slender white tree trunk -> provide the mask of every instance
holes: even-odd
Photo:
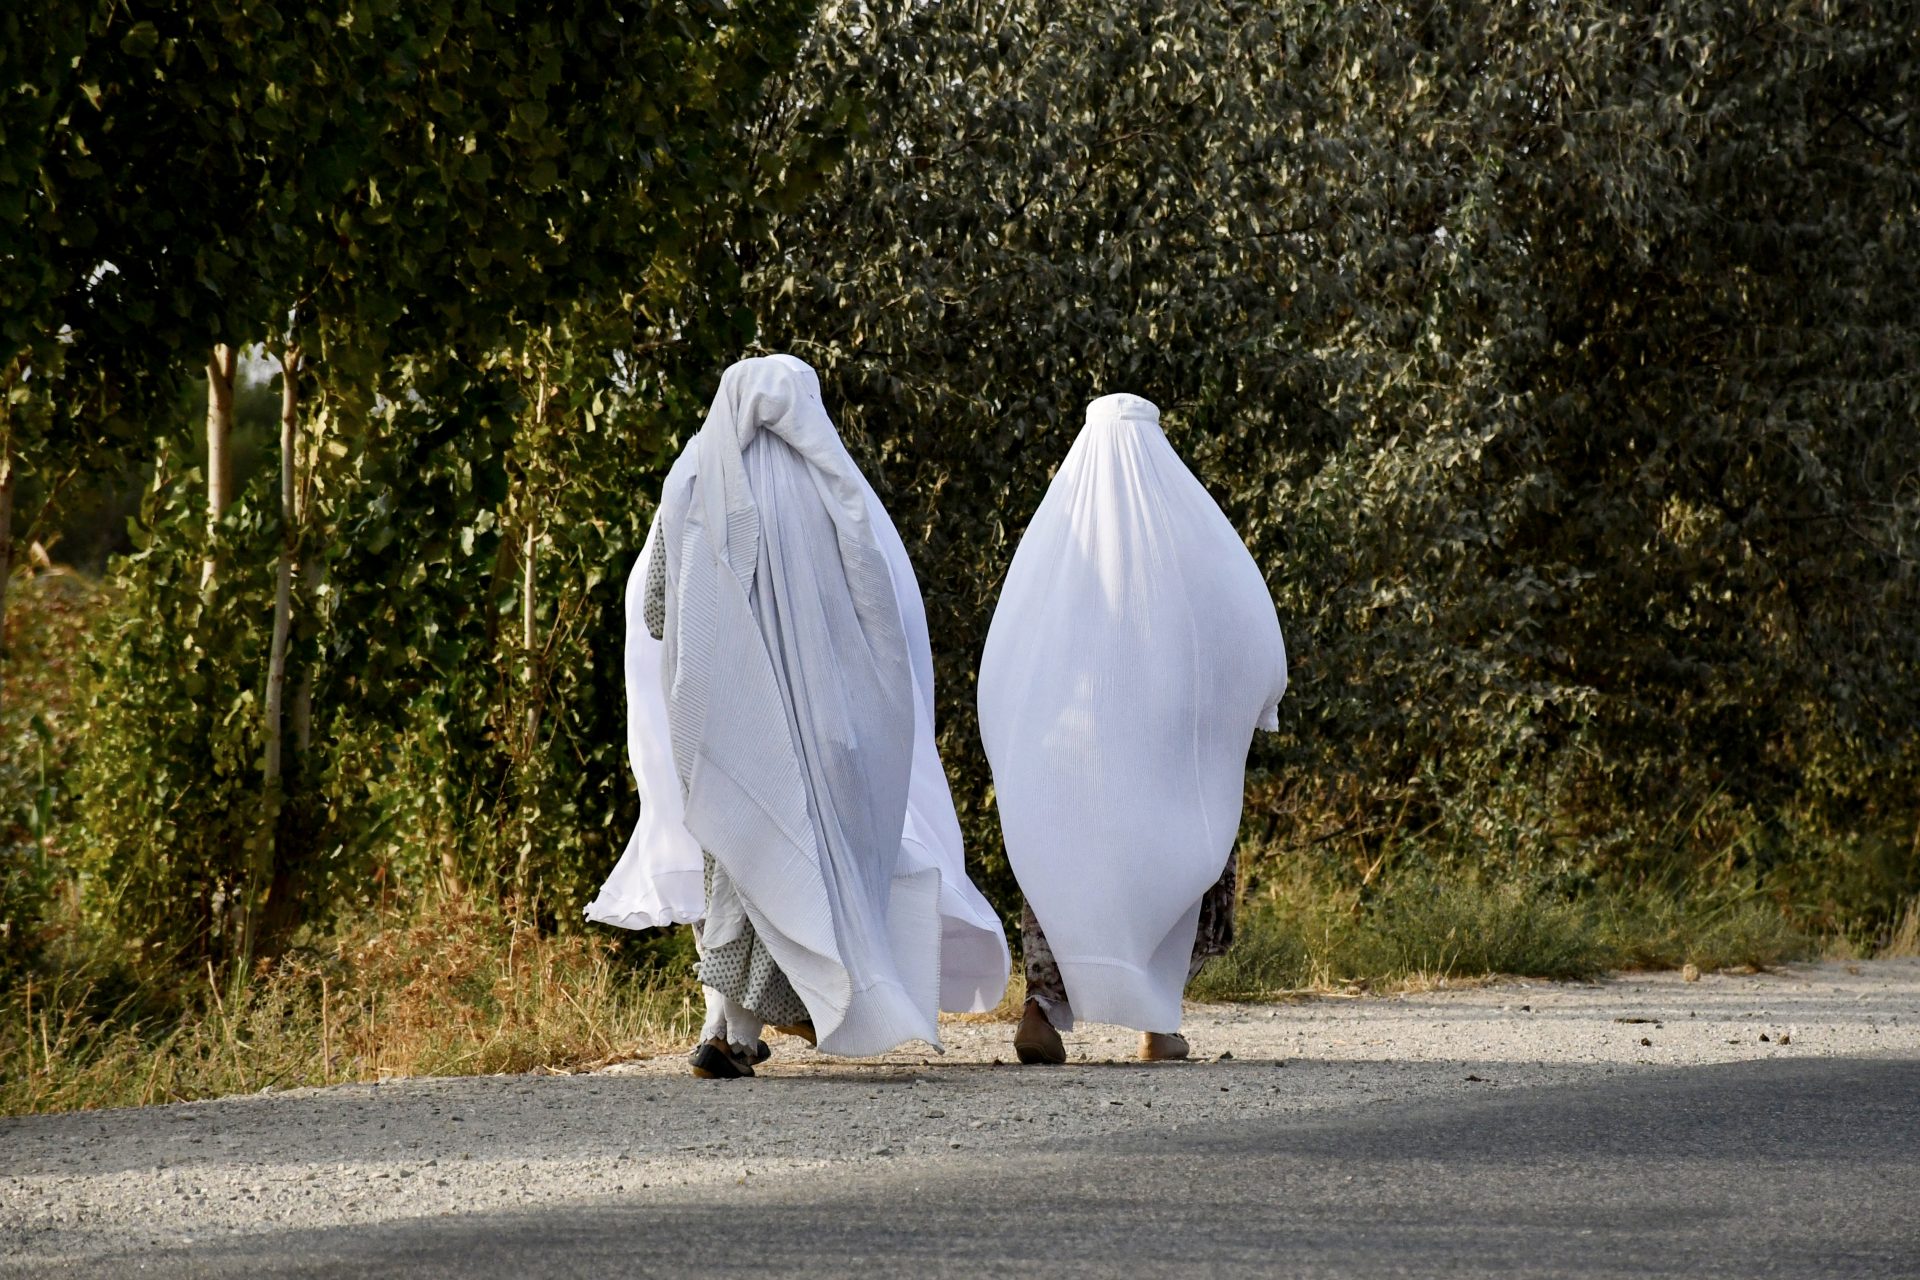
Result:
[[[303,766],[311,743],[312,706],[316,671],[315,663],[309,662],[304,667],[289,711],[295,756]],[[294,514],[296,527],[304,532],[309,526],[309,512],[314,473],[319,462],[316,443],[311,439],[306,442],[307,455],[296,495]],[[310,617],[316,614],[323,574],[323,566],[318,556],[308,555],[298,567]]]
[[[14,560],[13,517],[15,486],[13,406],[11,402],[11,391],[23,373],[24,361],[24,357],[16,360],[0,380],[0,703],[4,700],[5,683],[7,600]]]
[[[541,682],[536,646],[536,570],[537,524],[533,499],[531,467],[522,482],[522,587],[521,640],[527,677],[525,695],[523,748],[521,753],[522,767],[530,778],[538,728],[538,691]],[[515,873],[515,893],[524,903],[534,833],[531,828],[531,814],[523,802],[523,810],[528,816]],[[543,374],[537,382],[535,409],[535,441],[538,448],[545,417],[547,388]]]
[[[303,669],[289,714],[295,758],[303,765],[311,743],[312,707],[315,674],[310,663]],[[316,583],[314,574],[309,570],[304,577],[310,600],[312,590]]]
[[[526,752],[531,756],[538,725],[537,691],[540,684],[539,664],[536,655],[536,567],[537,527],[531,470],[530,466],[523,487],[524,524],[523,537],[523,563],[522,640],[528,674],[527,706],[525,711]],[[544,373],[538,381],[535,406],[536,442],[542,443],[548,393]]]
[[[6,645],[7,597],[13,565],[13,537],[12,530],[15,483],[11,436],[0,434],[0,664],[4,663],[7,656]],[[0,700],[4,700],[4,667],[0,665]]]
[[[235,349],[227,344],[216,344],[207,365],[208,397],[206,427],[207,459],[208,530],[210,543],[229,504],[231,477],[230,445],[233,422],[234,377],[237,357]],[[202,591],[210,595],[213,591],[217,569],[214,553],[210,550],[203,566]]]
[[[265,743],[263,766],[262,822],[263,837],[257,844],[250,869],[241,927],[240,953],[243,964],[250,962],[258,940],[257,933],[264,906],[264,894],[271,881],[276,848],[274,839],[282,793],[282,749],[287,657],[291,630],[292,588],[297,532],[296,499],[300,350],[291,344],[280,355],[283,380],[280,436],[282,529],[265,701]]]
[[[281,356],[283,386],[280,431],[282,529],[267,687],[265,695],[266,737],[264,780],[269,792],[277,792],[281,780],[283,721],[286,668],[291,625],[292,589],[296,533],[296,478],[299,404],[298,393],[299,349],[290,347]]]
[[[521,639],[526,658],[528,674],[527,705],[525,709],[526,752],[531,755],[538,722],[536,699],[539,673],[536,669],[535,647],[536,641],[536,531],[530,513],[523,533],[522,634]]]

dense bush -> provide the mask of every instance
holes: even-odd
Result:
[[[0,700],[0,990],[38,965],[50,942],[60,897],[71,892],[74,878],[68,836],[73,764],[78,751],[84,714],[73,703],[82,649],[88,629],[102,609],[99,590],[79,575],[58,573],[19,583],[11,621],[5,637],[13,665]]]
[[[612,863],[632,818],[619,686],[620,591],[663,473],[728,361],[749,349],[793,350],[821,367],[836,413],[915,553],[936,641],[944,748],[983,878],[1003,909],[1014,905],[972,717],[974,664],[1010,552],[1093,395],[1144,393],[1265,567],[1296,661],[1281,734],[1257,747],[1246,826],[1267,889],[1313,878],[1380,919],[1409,919],[1391,885],[1482,881],[1538,917],[1627,888],[1771,894],[1814,927],[1874,933],[1914,891],[1920,762],[1920,291],[1917,33],[1903,5],[1357,5],[1015,0],[996,11],[888,0],[808,5],[415,5],[56,4],[1,18],[0,272],[19,301],[0,327],[0,479],[42,500],[130,474],[152,477],[94,649],[86,712],[36,822],[66,821],[56,875],[13,811],[33,788],[25,758],[4,760],[7,920],[39,914],[84,852],[84,909],[105,928],[194,967],[276,947],[340,911],[453,887],[564,927]],[[292,368],[288,443],[208,522],[199,409],[179,410],[217,342]]]
[[[1919,41],[1905,5],[1371,5],[1047,2],[1005,6],[988,22],[963,7],[880,4],[831,9],[790,86],[797,102],[861,89],[869,128],[826,191],[773,230],[779,245],[754,278],[765,340],[815,359],[919,556],[940,649],[945,743],[978,848],[994,848],[986,772],[972,723],[972,670],[1011,547],[1093,395],[1125,389],[1147,395],[1266,568],[1296,660],[1281,736],[1259,749],[1249,826],[1361,880],[1403,860],[1514,871],[1565,892],[1604,879],[1690,884],[1751,872],[1829,921],[1879,922],[1915,881],[1916,722],[1920,722],[1920,387],[1920,278],[1913,227],[1920,190]]]
[[[752,338],[731,246],[752,236],[768,202],[803,190],[834,152],[831,120],[784,152],[755,146],[762,80],[794,50],[810,5],[418,4],[379,0],[287,11],[278,5],[68,3],[7,22],[5,150],[0,159],[0,265],[33,281],[0,336],[5,405],[35,408],[0,420],[0,480],[21,472],[43,493],[76,473],[152,470],[132,552],[115,566],[119,605],[97,641],[75,833],[90,872],[88,907],[106,928],[165,958],[244,961],[369,896],[454,883],[572,917],[630,811],[617,688],[619,586],[662,470],[713,372]],[[200,429],[171,410],[205,366],[206,441],[222,440],[218,364],[238,347],[278,365],[282,431],[273,472],[204,465]],[[240,485],[206,515],[218,474]]]

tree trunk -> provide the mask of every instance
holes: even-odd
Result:
[[[303,667],[290,711],[293,745],[296,762],[296,777],[304,770],[312,735],[312,707],[316,672],[314,663],[308,662]],[[310,558],[301,566],[303,587],[307,594],[309,626],[316,612],[315,604],[320,597],[321,575],[320,565]],[[300,521],[302,529],[307,524],[304,509]]]
[[[523,526],[522,557],[522,595],[521,640],[527,675],[523,746],[520,755],[523,775],[530,776],[538,726],[539,663],[536,654],[536,559],[537,533],[532,494],[532,477],[530,467],[523,479],[522,504]],[[524,904],[530,855],[534,838],[527,802],[523,795],[522,812],[529,814],[515,871],[515,894]],[[539,427],[544,425],[547,391],[543,374],[537,384],[535,407],[536,445],[540,442]]]
[[[299,684],[294,695],[290,714],[297,779],[304,768],[311,741],[312,702],[316,677],[316,664],[310,661],[303,666]],[[314,475],[318,467],[317,443],[309,441],[307,447],[309,451],[296,493],[294,515],[296,528],[303,531],[308,528]],[[324,577],[324,565],[319,556],[308,556],[298,567],[307,605],[309,627],[313,625]]]
[[[536,532],[530,513],[523,534],[522,633],[521,638],[528,672],[527,705],[525,709],[525,754],[530,757],[533,750],[538,721],[536,695],[539,679],[535,658],[536,630],[536,570],[535,566]]]
[[[233,386],[237,357],[235,349],[227,344],[216,344],[207,366],[208,394],[206,429],[209,552],[203,566],[202,591],[208,595],[212,593],[217,568],[211,544],[230,501],[231,467],[229,448],[233,423]]]
[[[287,656],[291,631],[292,587],[297,536],[296,487],[300,351],[291,345],[281,353],[282,387],[280,448],[282,529],[265,705],[265,748],[264,752],[261,839],[257,842],[250,870],[241,933],[240,954],[243,965],[250,962],[258,941],[256,934],[263,912],[263,891],[271,882],[276,851],[278,819],[282,797],[282,748]]]
[[[282,392],[280,444],[281,466],[281,540],[269,669],[265,700],[266,722],[266,747],[263,779],[270,791],[277,790],[281,779],[283,715],[286,667],[291,624],[291,596],[297,528],[296,483],[298,419],[298,349],[289,347],[281,356],[283,388]]]
[[[7,599],[13,565],[13,535],[12,531],[15,479],[11,435],[0,437],[0,664],[7,658],[6,633]],[[4,668],[0,666],[0,703],[4,700]]]
[[[530,466],[523,483],[524,532],[523,565],[522,640],[528,674],[527,705],[525,712],[526,756],[531,758],[538,724],[538,692],[540,677],[535,650],[536,638],[536,562],[537,524],[533,491],[533,477]],[[544,445],[543,431],[549,390],[543,373],[538,380],[535,405],[536,445]]]
[[[7,600],[13,566],[13,514],[15,485],[13,404],[11,392],[24,371],[25,359],[24,355],[13,362],[0,380],[0,704],[4,704],[5,684],[5,665],[8,656],[6,640]]]

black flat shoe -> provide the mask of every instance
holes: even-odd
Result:
[[[770,1046],[762,1039],[756,1039],[753,1043],[751,1051],[747,1058],[750,1064],[756,1066],[768,1060],[772,1054]]]
[[[693,1076],[704,1079],[734,1079],[754,1076],[753,1064],[743,1058],[734,1054],[724,1040],[718,1038],[700,1044],[690,1055]]]

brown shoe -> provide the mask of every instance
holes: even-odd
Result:
[[[802,1039],[811,1046],[817,1046],[817,1040],[815,1027],[812,1021],[808,1020],[799,1023],[784,1025],[777,1025],[773,1027],[776,1032],[796,1036]]]
[[[1019,1062],[1030,1065],[1061,1065],[1067,1061],[1065,1047],[1059,1034],[1049,1021],[1037,1001],[1028,999],[1014,1037],[1014,1045]]]
[[[1191,1047],[1185,1037],[1177,1033],[1142,1032],[1138,1057],[1147,1061],[1171,1061],[1188,1059]]]

